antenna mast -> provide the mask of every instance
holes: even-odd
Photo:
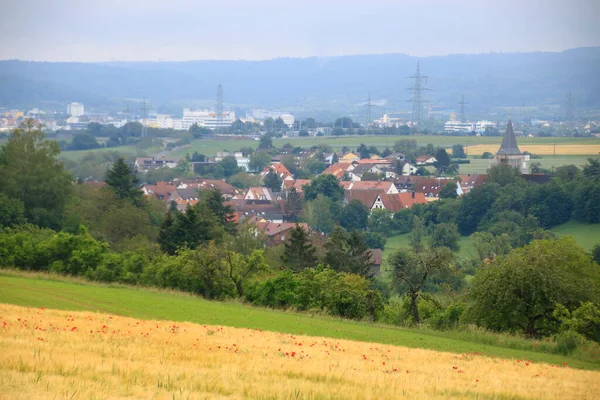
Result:
[[[222,86],[220,83],[217,88],[217,97],[215,110],[216,114],[216,130],[221,130],[223,126],[223,91]]]
[[[470,103],[466,102],[465,103],[464,94],[461,95],[461,100],[459,103],[461,107],[461,122],[463,122],[463,123],[467,122],[466,118],[465,109],[465,105]]]

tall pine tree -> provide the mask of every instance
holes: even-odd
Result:
[[[316,253],[316,249],[310,241],[308,232],[298,225],[292,229],[289,241],[284,244],[284,252],[282,256],[282,260],[285,266],[296,272],[315,266],[317,261]]]
[[[284,216],[287,221],[293,222],[297,222],[299,216],[302,211],[303,207],[301,198],[295,187],[292,187],[288,193],[286,202],[284,205]]]
[[[138,186],[139,182],[132,168],[126,163],[124,159],[120,157],[107,172],[106,183],[113,191],[118,198],[124,200],[129,200],[136,204],[139,204],[144,194]]]

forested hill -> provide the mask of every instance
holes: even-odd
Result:
[[[423,74],[430,76],[427,97],[433,105],[454,109],[463,92],[470,103],[471,109],[489,110],[490,107],[564,105],[567,93],[572,91],[577,107],[586,108],[600,107],[600,47],[571,49],[558,53],[521,53],[462,55],[418,58],[399,54],[332,57],[328,58],[276,59],[264,61],[121,62],[99,63],[50,63],[46,62],[0,61],[0,106],[38,106],[42,103],[80,101],[90,106],[122,103],[122,99],[147,97],[152,104],[169,106],[181,101],[214,100],[218,82],[224,85],[226,103],[232,105],[283,107],[294,109],[328,108],[335,109],[359,108],[370,92],[373,99],[387,99],[386,109],[407,109],[411,93],[405,89],[412,85],[408,77],[413,75],[418,60]],[[190,54],[190,58],[208,56]]]

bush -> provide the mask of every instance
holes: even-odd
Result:
[[[557,344],[557,351],[564,355],[569,355],[573,353],[585,340],[583,336],[571,330],[568,330],[556,335],[555,339]]]

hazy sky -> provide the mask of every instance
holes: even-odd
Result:
[[[420,56],[466,53],[527,51],[558,51],[569,48],[600,45],[600,0],[360,0],[158,0],[0,0],[0,59],[12,59],[62,61],[153,60],[228,59],[265,59],[279,57],[327,56],[374,53],[403,53]]]

